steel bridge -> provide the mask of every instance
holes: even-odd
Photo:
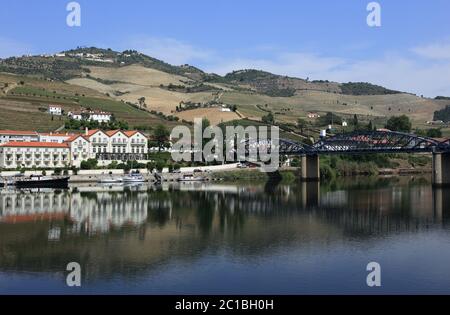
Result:
[[[256,149],[263,147],[268,151],[275,150],[281,155],[299,155],[302,159],[302,178],[315,180],[320,178],[319,167],[319,155],[340,154],[340,155],[349,154],[392,153],[433,153],[433,183],[438,185],[443,184],[450,184],[450,140],[440,141],[430,138],[402,132],[384,131],[356,131],[349,133],[344,133],[321,139],[315,143],[311,145],[296,142],[284,139],[279,139],[278,143],[273,143],[269,140],[259,142],[257,141],[246,141],[246,153]]]
[[[442,142],[431,138],[423,137],[408,133],[387,131],[355,131],[355,132],[339,134],[327,138],[323,138],[312,145],[303,144],[284,139],[279,139],[278,150],[279,154],[292,155],[311,155],[334,154],[354,154],[377,153],[407,153],[440,152],[450,152],[450,144],[449,140]]]

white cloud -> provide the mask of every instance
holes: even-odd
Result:
[[[212,53],[206,50],[195,47],[187,43],[171,38],[161,38],[142,36],[133,37],[126,45],[128,50],[129,47],[145,54],[164,61],[174,65],[179,65],[189,63],[193,63],[200,60],[203,61],[210,59]]]
[[[20,56],[26,54],[31,54],[31,49],[29,46],[14,40],[0,36],[0,58],[5,58],[13,56]]]
[[[356,60],[323,56],[305,53],[282,53],[271,58],[253,60],[249,59],[236,59],[222,62],[206,67],[208,71],[224,74],[233,70],[253,68],[267,71],[278,74],[304,78],[329,80],[339,82],[368,82],[384,86],[388,88],[433,97],[439,95],[450,95],[450,61],[446,62],[430,61],[425,63],[418,59],[396,54],[386,55],[380,58]]]
[[[424,64],[415,59],[399,56],[388,56],[375,60],[350,61],[343,67],[323,74],[329,79],[341,82],[356,81],[362,81],[382,85],[388,88],[433,97],[439,95],[450,95],[450,66],[450,62],[444,63],[428,63]]]
[[[301,77],[305,78],[308,76],[312,77],[336,68],[344,64],[345,60],[338,58],[317,56],[313,54],[303,53],[282,53],[271,59],[238,59],[227,61],[208,67],[208,71],[223,75],[234,70],[247,69],[256,69],[271,72],[276,74]]]
[[[450,42],[445,43],[445,42],[441,43],[434,43],[426,45],[414,47],[412,51],[421,56],[429,59],[442,60],[450,60]]]
[[[181,41],[171,38],[162,38],[143,36],[137,36],[124,43],[126,49],[130,47],[151,56],[176,65],[188,63],[199,67],[206,71],[223,75],[235,70],[246,69],[259,69],[277,74],[302,78],[319,79],[340,82],[368,82],[384,86],[388,88],[433,97],[437,95],[450,95],[450,44],[430,44],[407,49],[401,53],[389,54],[376,58],[365,58],[353,59],[329,55],[325,56],[320,54],[302,51],[282,51],[279,47],[267,46],[254,46],[251,51],[244,50],[245,55],[262,54],[266,57],[255,58],[239,57],[229,57],[226,52],[209,50]],[[364,47],[371,48],[372,42],[362,43],[358,49],[364,50]],[[231,54],[236,55],[239,51],[233,50]]]

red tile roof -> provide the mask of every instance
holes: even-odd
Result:
[[[110,135],[110,137],[114,135],[121,130],[110,130],[105,132],[109,137]]]
[[[140,133],[140,131],[134,130],[127,131],[117,130],[110,130],[105,132],[107,135],[111,137],[112,136],[119,132],[121,132],[128,137],[130,137],[136,134],[136,133]]]
[[[27,131],[9,130],[0,130],[0,134],[15,135],[37,135],[37,132],[33,131]]]
[[[135,131],[124,131],[123,133],[128,137],[130,137],[134,135],[140,131],[133,130]]]
[[[86,136],[79,134],[75,135],[71,135],[67,140],[66,138],[65,142],[72,142],[80,137],[86,138],[84,137]]]
[[[99,131],[102,131],[98,129],[94,129],[92,130],[88,130],[87,134],[85,135],[88,137],[92,136],[93,135]]]
[[[68,144],[66,143],[62,143],[42,142],[16,142],[12,141],[7,143],[0,145],[0,147],[37,147],[56,148],[68,148]]]

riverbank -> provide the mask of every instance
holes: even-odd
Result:
[[[203,177],[205,181],[225,181],[229,182],[242,181],[259,181],[278,180],[284,182],[292,182],[300,178],[301,169],[297,167],[286,167],[280,168],[278,173],[268,173],[262,172],[257,168],[239,169],[236,164],[214,166],[182,168],[177,172],[170,173],[167,169],[158,174],[162,177],[163,181],[171,182],[176,181],[185,175],[194,173],[196,176]],[[20,175],[26,176],[39,175],[63,175],[70,176],[69,183],[96,183],[106,178],[115,177],[122,177],[126,175],[126,171],[119,169],[97,169],[95,170],[80,170],[75,173],[73,171],[69,171],[63,174],[58,174],[51,170],[45,171],[27,171],[22,173],[18,171],[8,171],[0,172],[0,176],[5,178]],[[330,165],[325,165],[321,164],[321,179],[330,179],[343,177],[366,176],[389,175],[432,174],[431,168],[423,167],[411,168],[381,168],[371,167],[369,171],[366,167],[355,167],[346,172],[340,172],[339,169],[332,169]],[[147,169],[138,169],[139,173],[142,174],[146,181],[153,182],[157,181],[155,174]]]

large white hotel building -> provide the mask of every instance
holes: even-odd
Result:
[[[116,130],[112,131],[92,130],[88,130],[83,134],[40,133],[28,131],[20,131],[0,130],[0,169],[33,168],[47,168],[80,167],[81,162],[90,159],[97,159],[102,166],[107,165],[113,161],[132,161],[147,162],[148,140],[146,135],[138,131],[126,131]]]

